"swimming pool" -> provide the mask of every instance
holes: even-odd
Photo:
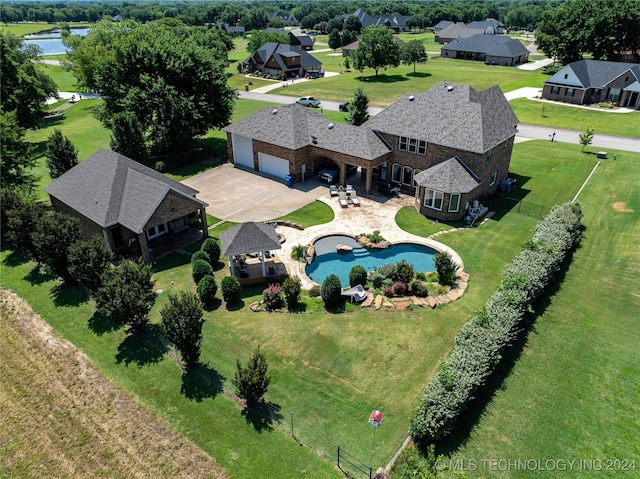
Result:
[[[349,272],[354,265],[361,265],[368,271],[378,268],[386,264],[395,263],[403,259],[414,266],[415,271],[427,272],[435,270],[434,257],[439,252],[426,246],[412,243],[403,243],[394,245],[387,249],[365,249],[352,237],[343,235],[330,235],[318,239],[314,244],[316,251],[316,256],[306,268],[306,275],[316,283],[322,284],[325,278],[331,274],[336,274],[340,279],[343,287],[349,286]],[[353,247],[353,251],[348,253],[336,253],[336,247],[339,243]]]

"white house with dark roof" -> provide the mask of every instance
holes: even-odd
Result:
[[[361,126],[346,125],[327,121],[323,116],[297,104],[280,107],[267,107],[224,128],[227,133],[229,156],[236,165],[282,178],[291,174],[299,181],[317,175],[320,170],[329,166],[339,170],[339,183],[345,184],[348,169],[359,168],[365,180],[365,193],[370,195],[375,181],[398,186],[406,193],[415,195],[415,206],[422,214],[441,219],[458,219],[464,216],[467,204],[496,191],[500,182],[508,176],[511,155],[518,120],[498,86],[478,92],[469,86],[441,82],[422,94],[407,94]]]
[[[542,98],[577,104],[587,104],[605,102],[610,102],[616,105],[636,109],[640,109],[640,64],[635,64],[584,59],[565,66],[545,82],[543,87]]]
[[[166,251],[207,235],[206,203],[196,197],[197,191],[120,154],[105,149],[101,149],[66,172],[44,188],[49,195],[54,209],[79,219],[83,236],[88,239],[94,236],[101,236],[114,252],[127,253],[132,245],[137,245],[142,256],[147,260],[151,259],[150,248]],[[194,235],[190,229],[198,222],[201,233]]]
[[[322,69],[322,63],[314,57],[305,51],[297,49],[291,45],[274,42],[267,42],[241,63],[245,70],[250,73],[259,72],[278,78],[284,77],[287,78],[303,77],[307,71],[318,71]]]
[[[441,48],[441,57],[449,58],[482,61],[487,64],[507,66],[513,66],[529,62],[528,61],[529,52],[526,48],[519,40],[501,35],[476,34],[468,38],[458,38],[450,41]]]

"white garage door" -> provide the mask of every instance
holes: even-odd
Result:
[[[254,169],[253,149],[252,140],[246,137],[235,135],[233,135],[233,148],[234,160],[235,164],[245,166]]]
[[[289,170],[289,161],[284,159],[263,153],[259,153],[259,157],[260,171],[268,174],[283,178],[290,173]]]

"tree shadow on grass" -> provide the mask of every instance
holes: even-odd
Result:
[[[95,311],[93,315],[89,318],[88,323],[88,328],[98,336],[115,331],[120,328],[120,325],[116,322],[112,320],[98,311]]]
[[[115,357],[117,364],[123,363],[127,366],[133,363],[139,367],[160,362],[164,355],[168,350],[168,345],[160,333],[158,325],[150,324],[144,331],[135,331],[128,335],[118,347],[118,352]]]
[[[200,402],[208,398],[214,399],[223,389],[223,384],[225,377],[207,364],[199,364],[195,366],[188,368],[183,371],[182,377],[181,394],[188,399]]]
[[[2,251],[11,250],[5,258],[2,263],[4,265],[8,267],[16,267],[29,262],[32,258],[29,252],[25,250],[20,249],[16,249],[9,245],[7,241],[3,239],[2,242]]]
[[[407,73],[406,76],[417,78],[426,78],[432,76],[432,74],[427,72],[414,72],[416,73],[411,72],[409,73]]]
[[[281,413],[281,408],[279,405],[269,402],[261,402],[261,403],[251,408],[245,407],[241,413],[247,423],[253,426],[254,430],[260,433],[273,430],[273,423],[281,423],[283,416]]]
[[[208,303],[203,306],[203,309],[208,312],[210,312],[218,310],[222,305],[222,301],[220,298],[216,298],[210,303]]]
[[[226,303],[226,310],[229,311],[236,311],[240,310],[244,308],[246,304],[244,300],[240,299],[235,301],[229,302]]]
[[[50,294],[52,297],[54,305],[58,307],[67,306],[76,307],[88,301],[88,296],[84,288],[78,284],[71,284],[64,282],[56,285],[51,289]]]
[[[494,372],[487,380],[486,384],[477,391],[474,398],[460,415],[451,434],[442,440],[435,442],[437,455],[442,454],[449,456],[459,451],[468,441],[473,430],[484,415],[487,406],[493,399],[497,392],[506,389],[505,383],[519,360],[526,346],[530,334],[536,334],[535,321],[547,311],[560,288],[572,261],[574,249],[567,256],[560,269],[545,291],[533,305],[534,313],[526,315],[521,324],[516,337],[508,348],[503,352],[501,361]],[[428,444],[419,444],[421,451],[425,454]]]
[[[366,83],[394,83],[399,82],[408,81],[405,75],[396,74],[392,75],[380,74],[377,76],[359,76],[355,77],[355,80]]]
[[[36,264],[32,270],[23,278],[33,286],[40,285],[44,283],[55,279],[56,275],[40,264]]]

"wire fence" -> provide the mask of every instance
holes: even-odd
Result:
[[[496,199],[492,206],[495,209],[532,217],[539,219],[543,219],[550,211],[550,207],[527,202],[509,197],[501,197]]]

